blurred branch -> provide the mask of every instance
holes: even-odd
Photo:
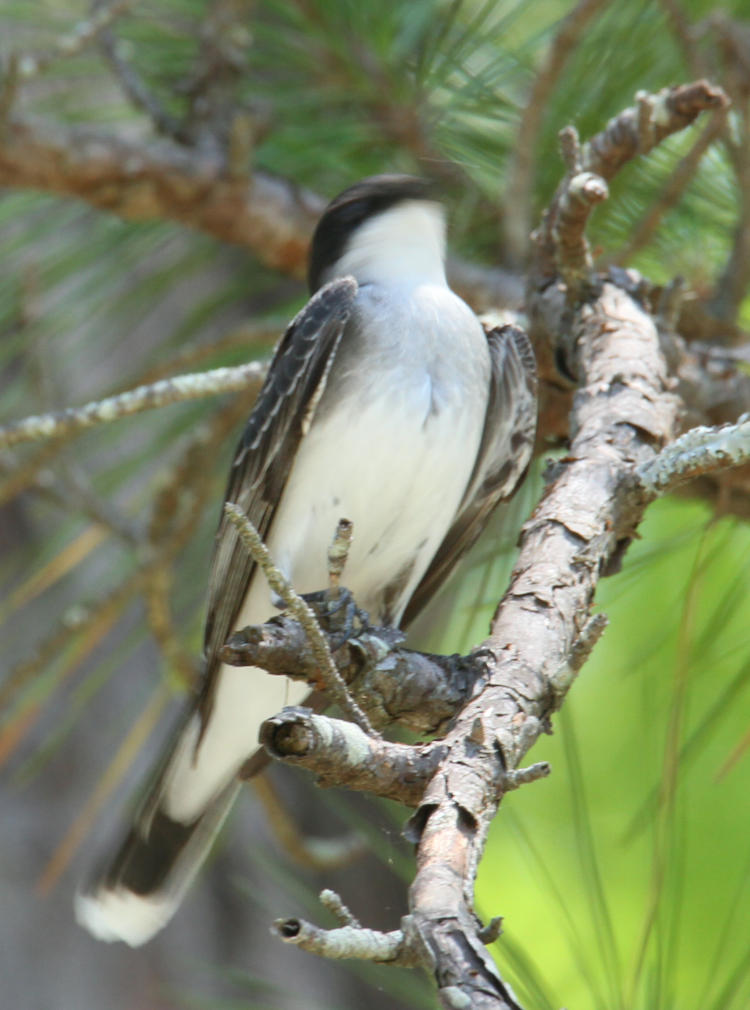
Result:
[[[291,183],[257,170],[247,179],[227,175],[223,159],[207,153],[193,151],[165,140],[149,143],[108,134],[88,127],[37,125],[18,121],[10,122],[0,143],[0,186],[18,186],[82,198],[91,205],[129,220],[171,219],[207,233],[223,241],[243,245],[253,250],[263,264],[298,277],[304,276],[309,238],[325,203],[314,194]]]
[[[221,159],[166,142],[158,144],[115,137],[90,128],[36,125],[14,121],[0,142],[0,185],[33,188],[83,199],[96,207],[129,220],[172,219],[222,240],[250,248],[263,264],[301,279],[305,275],[308,247],[312,232],[326,202],[319,196],[288,181],[257,171],[245,179],[227,175]],[[452,259],[448,271],[456,290],[478,309],[501,305],[520,306],[523,294],[523,280],[518,274]]]
[[[132,65],[124,56],[121,46],[110,26],[106,25],[98,34],[99,47],[102,53],[125,94],[135,108],[141,110],[147,115],[155,130],[165,136],[178,140],[180,136],[181,126],[178,120],[166,111],[156,97],[150,90]],[[102,0],[96,0],[91,8],[96,14],[106,7]]]
[[[504,247],[510,262],[519,267],[525,263],[528,254],[532,219],[532,196],[534,180],[534,160],[536,146],[548,100],[553,92],[567,62],[577,45],[590,20],[606,5],[605,0],[579,0],[578,4],[562,20],[537,73],[522,112],[510,160],[503,204]]]
[[[263,807],[265,821],[288,855],[300,865],[318,872],[327,871],[348,865],[366,854],[368,848],[364,838],[352,833],[336,837],[310,837],[302,836],[299,828],[282,804],[267,776],[261,774],[253,777],[250,782]]]
[[[712,13],[708,21],[724,64],[723,75],[736,117],[736,135],[727,135],[727,146],[735,172],[739,198],[739,212],[731,250],[725,266],[717,281],[715,292],[709,308],[718,319],[734,321],[750,284],[750,107],[750,29],[746,24],[738,22],[721,11]]]
[[[137,0],[113,0],[108,4],[101,4],[87,19],[80,21],[70,33],[60,36],[49,51],[42,53],[21,55],[18,59],[18,74],[20,80],[28,80],[39,75],[57,60],[77,55],[93,42],[121,16],[134,6]]]
[[[664,9],[673,34],[683,52],[687,65],[692,76],[697,79],[709,76],[709,68],[706,61],[703,57],[697,44],[696,32],[687,17],[678,0],[661,0],[661,4]]]
[[[219,368],[205,373],[194,373],[161,380],[150,385],[139,386],[130,391],[82,406],[42,415],[35,415],[0,427],[0,448],[12,446],[23,442],[54,439],[104,423],[108,423],[143,411],[217,394],[259,388],[266,367],[256,361],[247,364],[228,368]]]

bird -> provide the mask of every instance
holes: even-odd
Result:
[[[319,590],[327,584],[327,548],[342,516],[353,522],[354,536],[347,563],[346,586],[374,622],[405,627],[422,610],[481,532],[495,506],[515,492],[532,458],[536,421],[537,383],[534,355],[526,333],[514,326],[486,329],[470,307],[448,286],[445,269],[446,218],[431,181],[416,176],[391,174],[366,177],[332,199],[313,232],[308,261],[309,300],[285,330],[238,445],[230,472],[224,501],[237,504],[258,529],[279,568],[300,594]],[[286,705],[301,704],[310,687],[262,671],[223,665],[218,653],[233,631],[262,623],[278,612],[278,604],[225,514],[219,520],[209,577],[202,685],[188,703],[121,844],[75,896],[75,917],[95,938],[140,946],[169,922],[205,858],[245,779],[263,764],[258,742],[260,725]]]

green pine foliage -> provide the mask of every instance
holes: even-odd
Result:
[[[743,522],[715,518],[701,505],[682,499],[654,504],[620,574],[604,582],[596,604],[612,621],[555,724],[555,736],[541,742],[530,757],[552,762],[553,775],[508,797],[494,825],[478,883],[477,902],[484,915],[505,915],[505,933],[494,949],[528,1010],[568,1006],[583,1010],[741,1010],[750,1003],[747,891],[750,864],[744,827],[748,774],[745,747],[750,672],[747,598],[750,534]],[[503,196],[519,123],[535,75],[572,4],[563,0],[378,0],[273,0],[237,3],[241,68],[228,85],[234,100],[266,122],[252,153],[253,164],[329,196],[362,175],[383,171],[420,171],[440,178],[451,213],[453,249],[468,259],[503,266]],[[225,405],[201,400],[101,427],[76,438],[31,472],[38,446],[0,454],[0,619],[2,630],[0,745],[12,789],[56,770],[95,702],[105,703],[117,678],[133,678],[132,694],[109,718],[113,740],[122,741],[162,676],[173,686],[180,678],[152,645],[140,587],[108,611],[106,601],[130,581],[142,560],[129,534],[146,526],[154,502],[198,431],[212,425]],[[127,223],[74,201],[10,189],[0,198],[0,421],[83,402],[134,386],[145,378],[266,356],[269,344],[226,342],[226,336],[248,319],[289,317],[305,297],[301,285],[261,269],[252,255],[168,222]],[[662,2],[609,3],[588,23],[544,106],[533,164],[533,219],[537,219],[562,174],[556,133],[573,122],[584,140],[630,103],[638,89],[655,90],[693,76]],[[680,274],[702,295],[709,291],[728,256],[738,212],[739,188],[726,148],[718,143],[705,156],[680,201],[629,263],[659,282]],[[116,24],[120,52],[169,116],[184,118],[202,57],[202,26],[210,6],[197,0],[148,0]],[[16,113],[152,139],[148,119],[130,105],[95,45],[22,84]],[[175,507],[175,521],[197,511],[174,562],[171,606],[178,637],[187,654],[199,653],[207,558],[238,418]],[[589,237],[603,263],[616,256],[704,128],[701,122],[625,169],[592,219]],[[442,649],[457,652],[481,640],[512,563],[513,536],[490,531],[443,599]],[[46,51],[88,13],[85,2],[5,0],[0,11],[0,54]],[[430,1006],[428,990],[413,976],[398,976],[378,1005]],[[716,12],[711,0],[683,0],[682,11],[694,25]],[[408,877],[408,856],[388,841],[378,855]],[[696,46],[719,76],[722,62],[705,33]],[[746,17],[744,0],[720,8],[728,17]],[[518,506],[530,508],[541,481],[535,479]],[[243,1005],[277,1005],[266,991]],[[382,986],[381,974],[357,967]],[[100,768],[87,771],[92,790]]]

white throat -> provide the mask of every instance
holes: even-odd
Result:
[[[419,283],[446,284],[444,264],[445,252],[445,218],[441,205],[423,200],[410,200],[401,202],[367,221],[356,230],[341,257],[331,270],[327,280],[352,274],[360,284],[414,284]]]

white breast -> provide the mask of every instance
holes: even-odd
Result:
[[[268,536],[268,549],[301,594],[325,588],[327,581],[327,550],[341,516],[354,522],[354,540],[342,581],[374,620],[383,619],[383,590],[401,574],[406,575],[387,616],[397,621],[450,526],[471,474],[483,428],[488,396],[490,362],[485,335],[472,311],[443,284],[360,289],[352,331],[346,333],[310,430],[301,443]],[[261,722],[287,704],[300,704],[310,689],[258,671],[223,666],[219,672],[210,720],[196,752],[189,746],[174,764],[166,805],[171,815],[187,821],[246,759]],[[262,623],[275,612],[263,575],[256,572],[235,627]]]
[[[303,441],[269,538],[269,548],[302,593],[326,585],[326,551],[341,516],[354,522],[354,541],[343,580],[366,610],[376,606],[380,590],[413,560],[414,566],[395,617],[399,615],[435,553],[454,516],[473,468],[483,427],[487,401],[490,366],[486,338],[473,312],[444,285],[426,285],[401,291],[362,288],[358,301],[356,322],[359,332],[342,353],[311,431]]]

